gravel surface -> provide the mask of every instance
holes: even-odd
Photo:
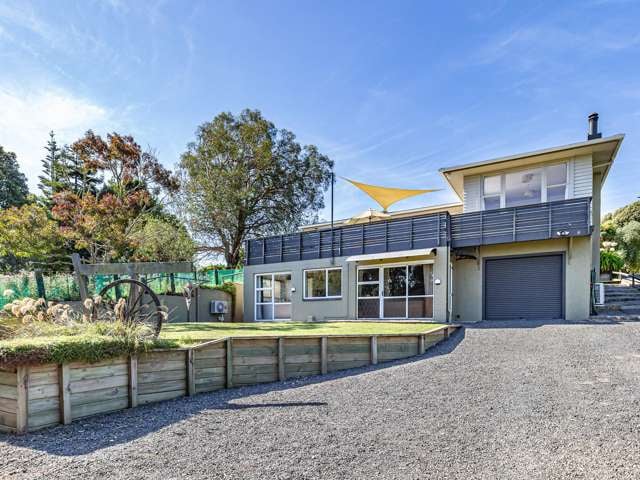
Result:
[[[542,324],[517,322],[470,326],[417,360],[286,383],[231,390],[142,407],[120,413],[96,417],[20,437],[0,435],[0,478],[127,478],[237,478],[241,479],[452,478],[598,478],[638,478],[640,474],[640,323]]]

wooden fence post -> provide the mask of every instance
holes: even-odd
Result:
[[[420,355],[424,354],[426,350],[425,345],[425,335],[420,335],[419,338],[419,353]]]
[[[187,351],[187,362],[186,366],[187,370],[187,395],[190,396],[194,395],[196,393],[195,384],[195,379],[194,358],[195,352],[192,348]]]
[[[138,404],[138,360],[137,356],[133,355],[129,357],[128,369],[129,377],[128,381],[129,407],[132,408],[136,407]]]
[[[377,336],[371,336],[370,341],[370,356],[371,364],[376,365],[378,362],[378,357]]]
[[[278,373],[279,381],[283,381],[286,379],[285,370],[285,359],[284,338],[279,336],[278,341]]]
[[[61,364],[58,368],[59,391],[61,422],[66,425],[72,422],[71,402],[70,379],[70,369],[69,364]]]
[[[327,374],[328,370],[328,341],[326,336],[322,336],[324,337],[321,337],[321,374]]]
[[[28,428],[28,367],[24,366],[17,367],[17,396],[16,419],[16,433],[21,434],[26,433]]]
[[[232,353],[232,340],[230,337],[226,342],[226,388],[230,388],[233,387],[233,376]]]

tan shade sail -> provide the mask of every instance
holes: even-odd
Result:
[[[380,205],[383,209],[385,211],[393,204],[401,200],[422,194],[437,191],[440,189],[404,189],[378,186],[366,184],[342,177],[349,182],[366,193]]]

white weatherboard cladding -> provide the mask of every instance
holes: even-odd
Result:
[[[567,163],[567,198],[592,197],[593,191],[593,180],[592,159],[591,155],[586,155],[565,160]],[[469,176],[465,176],[463,182],[463,212],[473,212],[482,210],[482,183],[483,175],[473,175]],[[507,172],[509,169],[489,171],[484,175],[495,175]],[[549,164],[556,163],[551,161]]]
[[[587,156],[577,157],[572,160],[573,166],[573,198],[584,197],[591,197],[593,192],[593,180],[592,157],[588,154]]]
[[[463,182],[463,213],[478,211],[481,210],[481,176],[465,176]]]

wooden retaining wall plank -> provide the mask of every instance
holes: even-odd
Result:
[[[369,365],[369,361],[368,360],[348,361],[332,362],[328,362],[328,371],[331,372],[336,371],[353,368],[356,368]]]
[[[187,388],[187,382],[184,378],[180,380],[167,381],[155,383],[143,383],[138,386],[138,394],[141,395],[171,391],[179,391],[186,392]],[[195,383],[194,385],[194,391],[195,389]]]
[[[195,373],[196,379],[200,377],[213,376],[224,376],[226,369],[223,365],[222,367],[200,368],[195,368]]]
[[[233,385],[233,341],[230,337],[226,342],[226,387],[230,389]]]
[[[72,409],[80,405],[99,402],[109,400],[120,398],[128,398],[129,394],[128,390],[128,386],[122,386],[118,387],[115,387],[84,392],[78,393],[72,393],[70,398],[71,400]]]
[[[265,374],[271,374],[275,376],[279,376],[279,367],[276,365],[234,365],[233,370],[234,377],[238,375]]]
[[[321,374],[328,374],[328,340],[326,336],[322,336],[321,339]]]
[[[152,352],[141,354],[139,356],[139,366],[146,363],[160,362],[175,361],[183,361],[185,356],[185,351],[165,351],[163,352]]]
[[[196,378],[195,384],[196,382],[196,387],[197,389],[199,385],[202,385],[210,383],[219,383],[224,385],[225,383],[225,379],[224,375],[220,376],[202,377]]]
[[[64,425],[69,424],[72,420],[71,386],[71,370],[68,364],[64,364],[59,367],[59,405],[60,420]]]
[[[60,414],[59,409],[51,409],[53,410],[48,410],[36,412],[29,411],[28,426],[28,431],[33,431],[37,429],[43,428],[60,424]]]
[[[138,386],[140,389],[140,385],[144,383],[155,383],[164,381],[179,380],[186,380],[187,373],[183,362],[183,368],[179,370],[159,371],[143,373],[138,372]]]
[[[283,381],[286,379],[285,366],[285,357],[284,338],[278,338],[278,377],[279,381]]]
[[[12,428],[16,428],[17,426],[17,413],[15,412],[8,412],[0,410],[0,424]]]
[[[15,399],[0,398],[0,410],[10,413],[16,413],[17,409],[17,400]]]
[[[194,365],[196,369],[200,368],[204,368],[225,367],[226,365],[226,357],[218,358],[206,358],[202,359],[196,354]]]
[[[136,407],[138,404],[138,358],[135,354],[129,357],[128,374],[128,391],[129,407],[132,408]]]
[[[0,385],[0,397],[10,399],[16,400],[17,398],[17,388],[16,386],[4,385]],[[17,376],[16,378],[16,384],[17,382]]]
[[[88,380],[98,378],[103,378],[111,376],[120,376],[128,374],[128,366],[126,362],[124,363],[118,363],[113,365],[97,366],[98,367],[89,366],[82,368],[70,368],[70,377],[71,381],[77,381]]]
[[[195,350],[197,359],[216,358],[226,358],[226,350],[223,343],[222,346],[217,346],[203,349],[199,349]]]
[[[49,398],[37,399],[29,399],[28,405],[29,415],[30,416],[33,414],[46,411],[51,411],[60,412],[60,399],[57,397],[47,397]]]
[[[28,402],[29,398],[28,375],[28,367],[22,366],[17,368],[17,397],[16,420],[16,432],[20,434],[25,433],[28,428]]]
[[[69,387],[71,393],[78,393],[95,390],[116,387],[124,387],[128,386],[128,375],[118,375],[120,376],[115,376],[91,379],[90,380],[74,381],[70,382]]]
[[[11,386],[17,386],[17,376],[15,372],[1,371],[0,372],[0,385]]]
[[[287,355],[286,357],[285,364],[290,364],[290,363],[294,364],[305,363],[321,363],[321,357],[320,350],[316,352],[311,354],[305,354]]]
[[[238,356],[234,354],[232,359],[233,364],[242,365],[277,365],[278,362],[277,355],[269,356]]]
[[[139,394],[138,399],[139,405],[142,405],[176,398],[184,396],[184,389],[179,390],[153,393],[149,394]]]
[[[371,336],[370,343],[370,360],[371,364],[376,365],[378,362],[378,341],[377,336]]]
[[[72,411],[72,418],[76,419],[98,414],[121,410],[127,408],[129,404],[128,398],[124,397],[99,402],[89,403],[81,405],[73,406]]]
[[[138,368],[138,372],[142,373],[153,372],[164,370],[179,370],[185,368],[185,359],[181,359],[179,360],[175,360],[163,362],[164,361],[155,361],[149,362],[139,363]]]

